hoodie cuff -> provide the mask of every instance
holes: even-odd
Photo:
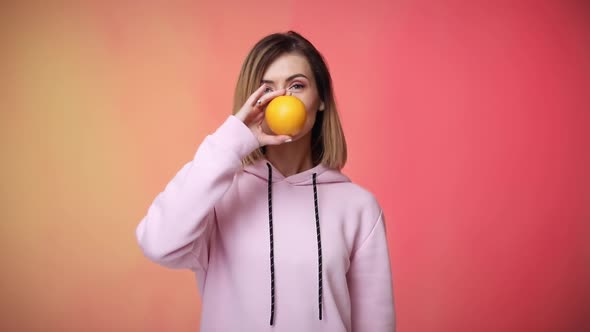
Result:
[[[233,115],[230,115],[227,119],[216,131],[212,136],[222,145],[235,152],[240,158],[244,158],[259,147],[259,142],[248,127],[243,122]]]

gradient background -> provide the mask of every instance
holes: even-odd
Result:
[[[0,9],[1,200],[0,219],[0,331],[197,331],[201,306],[192,272],[167,270],[145,260],[135,242],[134,229],[155,197],[183,164],[191,158],[202,139],[219,125],[231,111],[233,88],[243,58],[253,43],[268,33],[295,29],[309,38],[326,57],[335,82],[336,95],[349,144],[350,160],[343,172],[376,194],[387,215],[398,319],[398,331],[590,331],[590,7],[587,1],[323,1],[302,0],[233,2],[222,1],[156,4],[126,2],[40,5],[2,3]]]

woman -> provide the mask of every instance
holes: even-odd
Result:
[[[167,267],[192,269],[196,275],[202,300],[201,331],[393,331],[395,324],[390,266],[382,210],[372,194],[352,182],[339,171],[346,162],[346,145],[335,105],[330,74],[321,55],[310,42],[295,32],[269,35],[258,42],[246,57],[238,79],[234,101],[234,113],[217,130],[203,141],[192,161],[187,163],[156,198],[135,232],[142,250],[149,259]],[[306,106],[307,117],[303,130],[293,137],[273,135],[264,121],[264,108],[271,99],[286,94],[298,97]]]

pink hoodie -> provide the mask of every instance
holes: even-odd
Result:
[[[155,199],[136,231],[137,239],[145,255],[154,262],[172,268],[188,268],[195,272],[202,300],[201,331],[341,331],[368,332],[395,331],[395,320],[390,266],[382,211],[374,196],[337,171],[320,165],[296,175],[284,177],[267,160],[261,160],[253,165],[242,167],[241,160],[260,145],[251,132],[237,117],[230,116],[218,130],[204,140],[192,161],[187,163]]]

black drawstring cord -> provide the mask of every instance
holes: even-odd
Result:
[[[275,293],[274,260],[274,248],[273,225],[272,200],[272,168],[269,162],[267,163],[268,171],[268,200],[270,247],[270,259],[271,281],[271,309],[270,326],[274,325],[275,307]],[[323,291],[322,254],[320,227],[319,212],[319,207],[317,193],[317,179],[316,181],[317,174],[313,173],[313,182],[314,204],[315,212],[316,232],[318,252],[318,297],[319,319],[322,320],[322,309],[323,299],[322,295]]]
[[[268,198],[269,220],[270,246],[270,259],[271,281],[271,312],[270,323],[271,327],[274,323],[275,305],[275,290],[274,267],[274,248],[273,229],[272,206],[272,170],[271,165],[267,162],[268,170]]]
[[[322,259],[322,254],[321,239],[320,230],[319,213],[317,193],[316,178],[316,172],[313,175],[313,181],[314,203],[315,210],[316,232],[317,236],[318,258],[318,297],[319,315],[319,319],[322,320],[322,292],[323,288]]]

